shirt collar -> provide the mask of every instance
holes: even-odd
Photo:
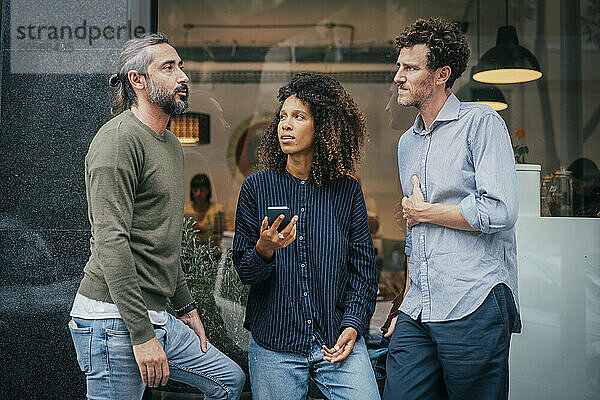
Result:
[[[430,132],[443,121],[450,121],[458,119],[460,107],[460,100],[452,93],[451,93],[442,107],[433,123],[431,124],[430,128]],[[421,135],[425,135],[427,132],[425,131],[423,121],[419,112],[416,117],[415,121],[413,125],[413,133]]]
[[[304,180],[293,175],[286,169],[284,171],[285,174],[288,178],[289,179],[298,184],[307,184],[311,182],[312,180],[309,176],[309,178]]]

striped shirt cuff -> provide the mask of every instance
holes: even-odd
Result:
[[[350,327],[354,328],[357,332],[359,337],[360,337],[365,329],[366,325],[361,319],[353,315],[347,314],[343,317],[343,319],[341,325],[342,330],[348,327]]]
[[[459,211],[463,217],[473,229],[481,231],[486,233],[486,230],[482,223],[481,216],[482,216],[477,206],[475,195],[471,194],[462,200],[459,204]],[[489,220],[487,225],[489,226]]]
[[[254,247],[253,252],[253,268],[258,267],[258,269],[266,273],[270,273],[270,272],[275,265],[275,260],[276,256],[274,252],[273,257],[270,262],[266,262],[258,253],[256,249],[256,247]]]

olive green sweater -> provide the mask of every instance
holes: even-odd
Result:
[[[94,137],[85,160],[85,183],[92,237],[90,243],[91,255],[84,269],[84,276],[77,292],[91,299],[115,303],[129,331],[133,345],[142,343],[154,337],[154,331],[146,310],[165,310],[167,298],[171,298],[176,309],[189,304],[192,300],[180,264],[180,250],[182,233],[184,198],[183,152],[178,139],[168,130],[161,136],[136,118],[131,111],[127,110],[105,124]]]

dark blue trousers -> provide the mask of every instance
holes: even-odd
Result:
[[[493,288],[486,299],[476,311],[460,320],[431,323],[422,323],[419,317],[416,321],[401,312],[398,317],[390,343],[386,367],[387,377],[382,400],[473,399],[481,400],[508,399],[508,362],[511,331],[518,317],[511,292],[503,283]]]

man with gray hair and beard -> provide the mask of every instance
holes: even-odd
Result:
[[[100,128],[92,142],[85,160],[85,183],[92,237],[90,243],[91,255],[84,269],[84,274],[73,304],[69,325],[81,370],[86,373],[88,399],[141,399],[146,385],[154,387],[166,384],[169,378],[196,387],[205,393],[206,399],[238,399],[246,377],[241,368],[207,341],[204,329],[181,268],[180,257],[184,202],[183,152],[178,139],[166,127],[170,117],[184,113],[188,106],[188,80],[177,52],[163,34],[151,34],[127,41],[119,57],[118,70],[109,80],[110,85],[119,88],[111,109],[116,116]],[[166,312],[167,298],[171,300],[179,319]]]

